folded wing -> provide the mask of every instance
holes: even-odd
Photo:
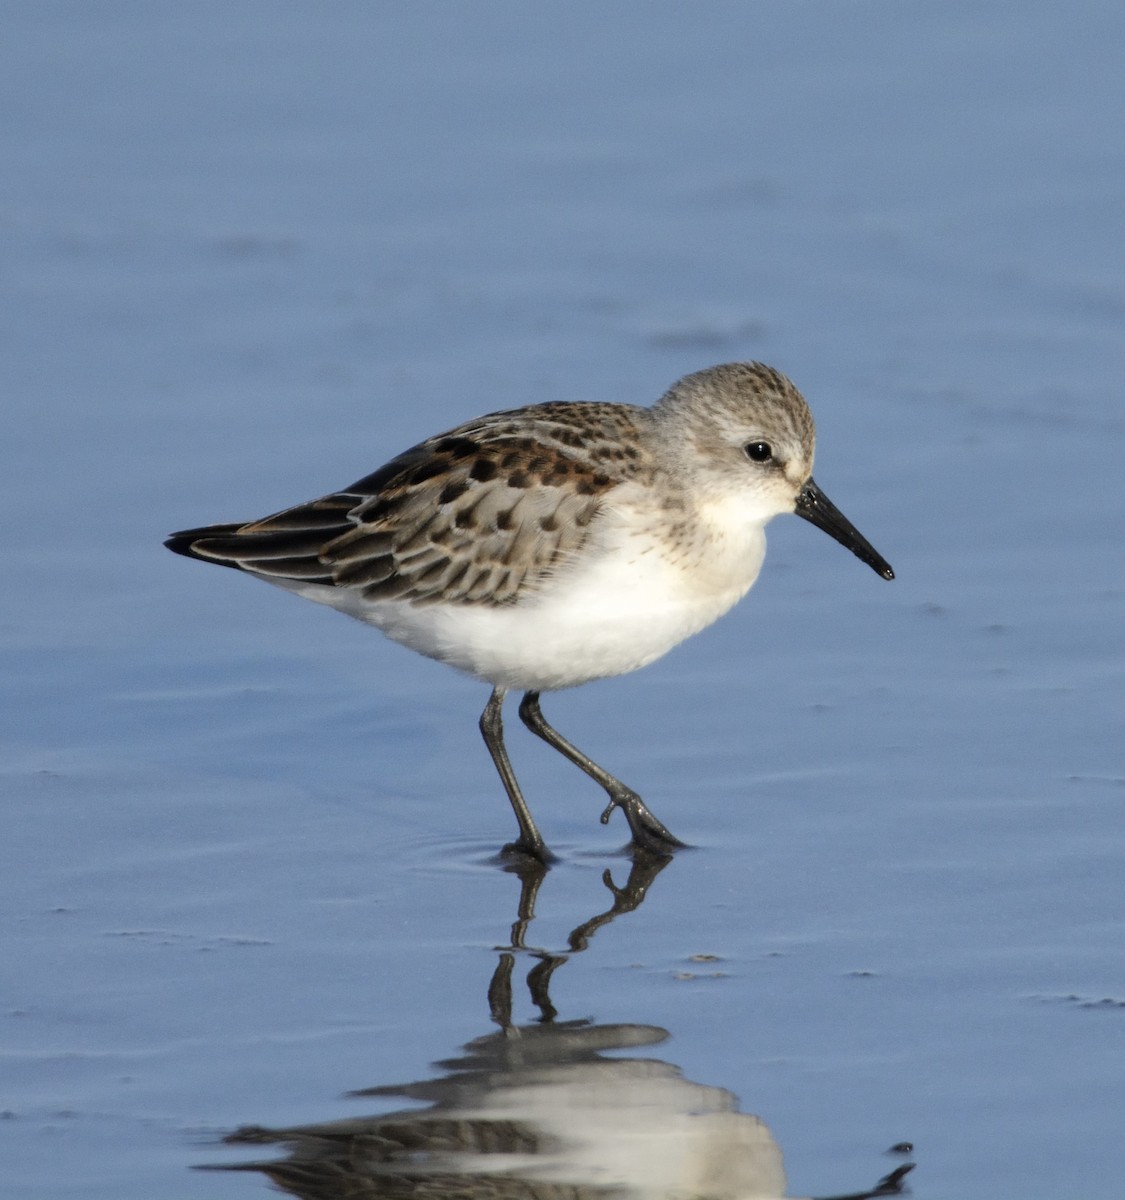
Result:
[[[514,603],[581,548],[606,492],[621,482],[621,472],[600,469],[578,448],[531,436],[512,425],[495,427],[479,422],[419,444],[346,489],[250,523],[203,527],[174,534],[165,544],[178,553],[232,567],[285,586],[316,585],[354,589],[369,601],[392,600],[496,605]]]

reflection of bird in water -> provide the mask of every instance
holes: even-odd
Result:
[[[667,860],[638,856],[623,887],[605,878],[613,896],[613,907],[578,926],[568,938],[569,955],[529,950],[524,941],[545,869],[536,863],[521,872],[521,897],[510,949],[503,951],[489,989],[490,1014],[500,1028],[469,1043],[461,1056],[441,1062],[439,1077],[409,1084],[373,1087],[353,1095],[407,1099],[428,1107],[284,1129],[245,1127],[225,1139],[231,1144],[279,1144],[288,1150],[286,1159],[240,1164],[222,1169],[262,1172],[278,1187],[303,1200],[485,1200],[776,1200],[786,1193],[781,1151],[761,1119],[738,1111],[736,1097],[725,1089],[687,1081],[676,1065],[640,1052],[667,1040],[667,1031],[651,1025],[556,1021],[548,993],[551,974],[612,919],[636,908]],[[543,1017],[538,1024],[513,1026],[511,980],[517,952],[536,959],[527,983]],[[909,1164],[849,1200],[899,1192]]]
[[[606,1051],[628,1051],[662,1042],[668,1033],[655,1027],[631,1025],[597,1026],[579,1022],[526,1027],[489,1034],[470,1043],[464,1056],[441,1064],[450,1073],[432,1081],[366,1090],[359,1095],[397,1096],[430,1103],[428,1109],[287,1130],[243,1129],[228,1141],[288,1143],[291,1157],[279,1163],[248,1164],[297,1196],[326,1200],[328,1196],[552,1197],[783,1197],[785,1187],[781,1154],[770,1132],[758,1118],[737,1112],[735,1096],[722,1089],[689,1082],[669,1063],[649,1058],[604,1056]]]
[[[499,1031],[469,1043],[464,1056],[441,1064],[448,1073],[437,1079],[399,1086],[371,1088],[355,1095],[405,1098],[430,1104],[426,1109],[284,1129],[243,1128],[226,1140],[235,1143],[281,1143],[290,1151],[287,1159],[243,1164],[231,1169],[261,1171],[277,1186],[305,1200],[438,1198],[548,1200],[778,1200],[786,1194],[781,1152],[767,1126],[756,1116],[738,1112],[736,1098],[727,1090],[687,1081],[676,1066],[653,1058],[604,1055],[658,1044],[669,1035],[654,1026],[571,1023]],[[899,1193],[907,1164],[870,1190],[853,1194],[848,1200]]]

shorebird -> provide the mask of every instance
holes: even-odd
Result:
[[[622,403],[550,402],[488,414],[425,440],[346,488],[255,521],[202,527],[174,533],[164,544],[181,555],[232,567],[364,621],[400,643],[493,685],[479,725],[518,821],[519,835],[504,851],[548,861],[551,856],[521,792],[504,744],[501,711],[509,690],[523,691],[518,713],[527,727],[603,787],[610,799],[601,820],[622,809],[635,845],[664,855],[682,845],[631,790],[550,726],[540,709],[540,694],[630,672],[650,663],[727,612],[755,583],[765,554],[764,526],[776,515],[793,511],[835,538],[885,579],[894,579],[892,568],[818,488],[812,477],[815,431],[809,407],[789,378],[761,363],[717,365],[679,379],[651,409]]]

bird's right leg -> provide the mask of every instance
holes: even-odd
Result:
[[[483,738],[507,793],[518,823],[520,832],[516,841],[505,846],[502,853],[506,855],[514,853],[527,855],[545,864],[553,861],[553,856],[548,849],[524,799],[509,758],[503,739],[502,708],[508,689],[497,686],[493,691],[480,719],[480,728]]]
[[[628,822],[635,846],[659,855],[667,856],[677,849],[685,848],[685,844],[673,835],[646,806],[638,794],[587,756],[548,723],[541,710],[539,692],[527,691],[519,707],[519,714],[524,724],[537,736],[558,751],[604,788],[611,801],[600,817],[602,824],[607,824],[615,807],[622,810]]]

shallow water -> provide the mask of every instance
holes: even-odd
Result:
[[[0,594],[0,842],[2,1191],[21,1198],[268,1195],[262,1172],[189,1169],[309,1156],[309,1125],[385,1139],[389,1120],[422,1162],[413,1110],[450,1103],[447,1081],[535,1046],[551,1079],[460,1091],[490,1138],[518,1101],[520,1158],[458,1159],[458,1169],[595,1185],[608,1178],[654,1196],[669,1179],[717,1195],[858,1193],[908,1161],[915,1196],[1118,1197],[1125,1084],[1124,758],[1125,486],[1122,481],[1125,273],[1124,15],[1116,4],[836,4],[524,6],[85,5],[61,2],[9,11],[0,52],[4,438],[0,450],[8,570]],[[521,880],[489,861],[513,822],[475,729],[487,690],[272,588],[169,556],[160,539],[184,525],[257,516],[355,479],[418,438],[482,411],[546,398],[650,400],[682,373],[728,358],[762,358],[793,375],[819,419],[818,482],[897,569],[889,586],[804,522],[777,520],[762,580],[735,613],[640,674],[545,699],[545,713],[574,741],[634,786],[692,850],[615,897],[630,875],[622,824],[598,825],[598,791],[512,723],[511,751],[542,829],[561,859],[520,913]],[[305,1131],[288,1145],[222,1143],[244,1126]],[[528,1150],[534,1140],[577,1147],[567,1162]]]

